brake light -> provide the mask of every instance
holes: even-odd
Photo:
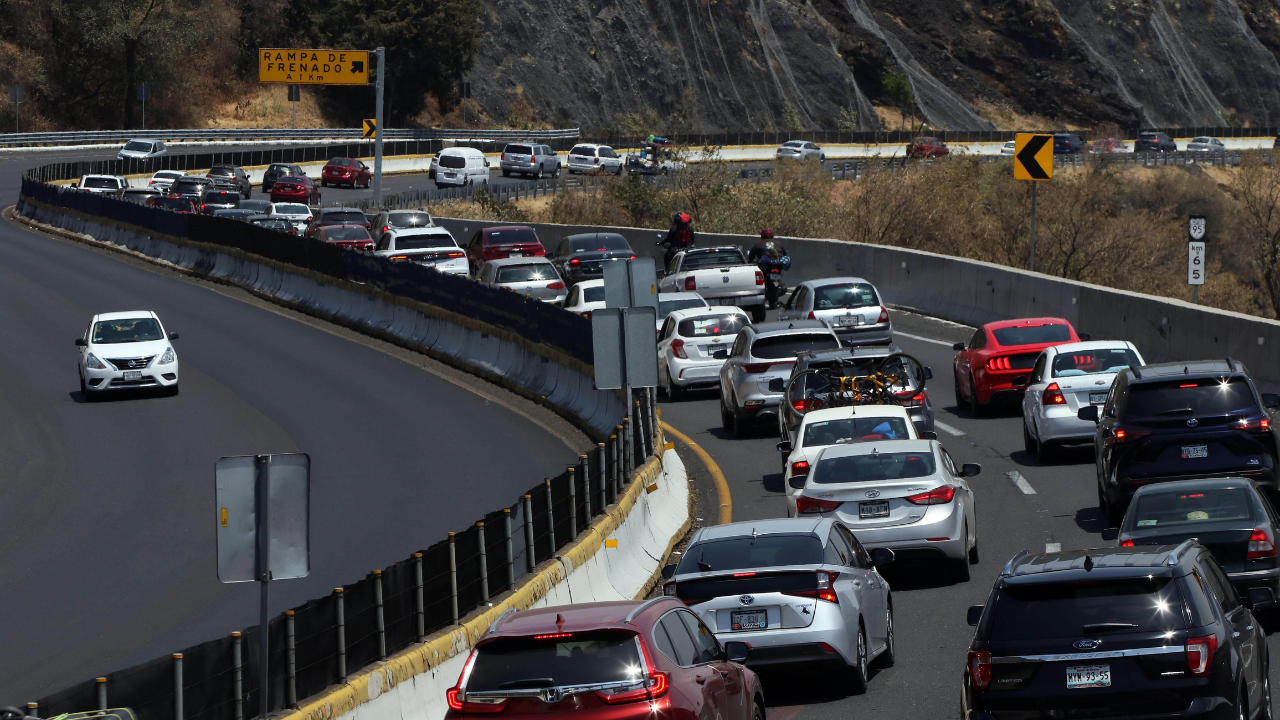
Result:
[[[1255,432],[1268,431],[1270,423],[1268,418],[1263,417],[1261,418],[1242,418],[1239,422],[1240,429],[1250,430]]]
[[[877,323],[883,323],[889,321],[889,316],[886,308],[882,306],[880,314],[878,318]]]
[[[465,257],[465,253],[461,251],[451,251],[446,254],[446,257],[451,258],[460,258]]]
[[[837,572],[817,571],[817,588],[816,597],[821,600],[838,604],[838,598],[835,593],[833,585],[835,580],[838,576]]]
[[[1253,531],[1248,543],[1247,554],[1247,559],[1252,559],[1270,557],[1276,557],[1277,553],[1276,549],[1271,539],[1263,529],[1259,528]]]
[[[501,712],[509,701],[509,698],[479,698],[465,701],[465,694],[462,689],[468,678],[476,657],[477,650],[473,649],[461,673],[457,684],[446,691],[446,701],[451,710],[464,712],[493,714]]]
[[[388,231],[389,230],[389,226],[384,225],[381,230],[380,232],[384,233]]]
[[[1006,370],[1011,369],[1010,359],[1007,355],[990,359],[987,364],[988,370]]]
[[[684,287],[686,291],[692,291],[696,289],[696,277],[691,275],[685,278]]]
[[[1114,435],[1116,442],[1123,442],[1126,438],[1127,434],[1125,430],[1121,429],[1117,429],[1114,431]]]
[[[821,400],[814,398],[810,399],[793,401],[793,408],[799,412],[808,412],[821,408]]]
[[[1217,639],[1216,635],[1203,636],[1205,637],[1189,638],[1185,646],[1187,664],[1193,676],[1205,676],[1209,674],[1212,658],[1217,646]]]
[[[925,395],[923,390],[907,397],[898,396],[899,404],[903,407],[920,407],[924,405]]]
[[[987,651],[969,650],[968,655],[968,668],[971,680],[974,686],[980,689],[985,689],[989,686],[992,677],[991,660],[991,653]]]
[[[565,284],[560,281],[556,281],[548,284],[546,289],[558,290],[565,289]]]
[[[1135,543],[1132,539],[1128,537],[1121,538],[1120,547],[1136,547]]]
[[[684,349],[684,341],[678,338],[672,341],[670,346],[675,356],[681,359],[688,359],[686,352]]]
[[[810,469],[809,463],[805,461],[798,461],[791,464],[792,477],[803,476],[808,476]]]
[[[534,156],[531,155],[529,158],[529,162],[531,165],[535,164],[535,160]]]
[[[919,505],[936,505],[949,503],[953,500],[955,491],[954,487],[950,486],[942,486],[932,490],[914,495],[908,496],[904,499],[911,503]]]
[[[1045,390],[1042,399],[1042,405],[1049,406],[1047,405],[1065,404],[1065,399],[1057,382],[1050,384]]]
[[[757,270],[755,271],[756,283],[757,286],[765,286],[765,280],[762,271]]]
[[[571,637],[573,633],[554,633],[552,634],[545,634],[532,636],[534,640],[557,639]]]
[[[505,160],[505,152],[504,152],[500,154],[500,160]]]
[[[643,700],[651,700],[665,695],[669,688],[668,673],[656,671],[646,644],[641,640],[640,645],[646,668],[646,677],[645,686],[637,689],[618,692],[595,691],[596,696],[608,704],[618,704]]]
[[[816,317],[814,311],[810,311],[807,317],[807,319],[812,320],[816,319]]]
[[[838,508],[842,503],[838,501],[823,500],[809,497],[803,495],[797,498],[797,512],[803,514],[818,514],[832,511]]]
[[[581,263],[581,260],[578,258],[573,258],[568,262],[572,265],[577,265]]]

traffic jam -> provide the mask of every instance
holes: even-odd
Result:
[[[1242,363],[1227,357],[1151,363],[1126,340],[1095,340],[1060,317],[1019,318],[988,323],[951,348],[951,367],[934,369],[897,346],[891,310],[871,280],[848,276],[808,279],[788,289],[780,276],[791,264],[784,247],[767,228],[754,247],[699,246],[683,212],[662,241],[655,348],[666,417],[691,399],[718,403],[718,436],[732,443],[767,437],[780,469],[786,510],[776,517],[698,526],[670,558],[648,600],[568,605],[505,614],[475,646],[447,697],[449,717],[563,715],[607,718],[674,717],[764,720],[773,671],[801,669],[800,682],[834,683],[841,695],[860,695],[903,655],[895,641],[893,577],[928,574],[967,584],[981,556],[979,538],[997,532],[995,516],[976,507],[978,463],[957,461],[943,442],[928,384],[939,373],[952,373],[955,408],[974,421],[1020,414],[1023,452],[1045,466],[1092,451],[1102,545],[1088,549],[1024,551],[1006,559],[983,604],[938,609],[965,618],[973,634],[965,657],[955,659],[962,718],[1271,718],[1266,624],[1273,622],[1280,578],[1277,550],[1277,430],[1271,426],[1280,395],[1261,392]],[[532,226],[486,226],[460,242],[423,210],[389,210],[371,218],[356,208],[316,208],[321,190],[295,166],[272,165],[256,202],[243,169],[219,166],[202,177],[161,170],[141,189],[122,178],[86,175],[76,186],[178,211],[222,215],[467,277],[587,316],[605,307],[604,263],[638,256],[621,233],[571,234],[548,248]],[[152,313],[94,317],[79,345],[81,388],[89,394],[148,386],[177,393],[177,362],[169,333]],[[366,185],[369,170],[358,160],[337,158],[324,167],[319,184]],[[110,344],[145,342],[146,367],[119,366]],[[535,176],[544,146],[532,146]]]

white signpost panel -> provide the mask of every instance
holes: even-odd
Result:
[[[1203,285],[1205,281],[1205,242],[1201,241],[1189,241],[1188,268],[1188,283],[1191,285]]]

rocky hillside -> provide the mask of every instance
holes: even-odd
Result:
[[[1280,23],[1272,0],[692,0],[484,0],[484,31],[472,79],[474,98],[497,121],[520,119],[618,132],[837,129],[896,128],[903,114],[948,130],[1025,127],[1029,122],[1084,127],[1271,125],[1280,124]]]

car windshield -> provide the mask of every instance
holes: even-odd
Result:
[[[686,337],[720,337],[734,335],[740,331],[743,326],[749,324],[748,319],[742,314],[731,314],[709,315],[685,319],[680,321],[677,330],[679,335]]]
[[[152,144],[149,142],[135,140],[127,142],[123,149],[123,150],[144,152],[148,152],[152,150]]]
[[[323,238],[327,241],[348,241],[369,240],[371,239],[368,233],[363,227],[357,226],[339,227],[325,230]]]
[[[708,306],[703,298],[690,298],[663,300],[660,295],[659,301],[658,318],[664,318],[672,312],[682,309],[705,307]]]
[[[823,560],[823,549],[821,539],[811,535],[761,535],[715,540],[698,543],[687,549],[676,569],[678,574],[796,565],[821,564]]]
[[[302,204],[290,203],[283,203],[274,205],[274,214],[301,215],[306,215],[310,214],[308,206]]]
[[[726,267],[745,264],[745,259],[739,249],[724,249],[691,253],[686,255],[683,261],[682,270],[687,270]]]
[[[479,646],[465,686],[468,693],[610,683],[634,680],[638,683],[642,681],[644,664],[634,634],[615,631],[590,631],[568,634],[550,633],[541,636],[497,639]]]
[[[438,233],[407,236],[398,236],[395,240],[396,250],[413,250],[444,247],[456,247],[456,243],[450,235]]]
[[[457,169],[465,167],[465,157],[458,155],[442,155],[439,160],[439,166],[446,168]]]
[[[416,211],[412,212],[393,212],[388,214],[387,219],[387,225],[396,228],[410,228],[427,226],[432,224],[432,218],[429,213],[423,212]]]
[[[819,461],[813,473],[813,482],[821,484],[837,484],[887,481],[929,476],[935,473],[935,460],[930,451],[878,453],[874,448],[871,454],[826,458]]]
[[[212,191],[206,194],[205,199],[206,204],[236,204],[240,201],[240,196],[238,192]]]
[[[570,154],[590,157],[594,157],[596,153],[595,148],[587,146],[575,146],[570,152]]]
[[[280,173],[289,174],[292,168],[288,165],[272,164],[267,171],[269,173]]]
[[[494,231],[488,233],[485,244],[489,246],[519,244],[540,244],[537,236],[532,229],[524,228],[519,229]]]
[[[1172,526],[1193,525],[1208,522],[1241,520],[1251,522],[1254,516],[1248,490],[1241,488],[1213,488],[1168,492],[1159,492],[1137,496],[1130,514],[1132,520],[1131,529],[1137,530],[1167,528]]]
[[[912,439],[904,418],[892,417],[855,417],[813,422],[805,426],[801,447],[823,446],[879,440]]]
[[[92,344],[113,344],[154,341],[164,339],[159,323],[153,318],[127,318],[105,321],[100,321],[95,324],[92,334]]]
[[[582,288],[582,302],[605,302],[605,288],[602,286],[591,286]]]
[[[757,339],[752,345],[750,352],[751,357],[763,359],[774,359],[793,358],[798,353],[805,350],[812,350],[816,351],[834,349],[839,348],[839,341],[830,334],[791,334]]]
[[[997,343],[1003,346],[1013,346],[1057,342],[1066,342],[1072,340],[1069,326],[1061,324],[1042,324],[1000,328],[992,331]]]
[[[846,283],[848,284],[827,285],[814,288],[814,310],[845,309],[859,308],[880,305],[879,300],[874,289],[870,284],[862,283]]]
[[[345,167],[351,166],[352,162],[350,159],[343,158],[334,158],[329,161],[329,165]]]
[[[1062,583],[1007,584],[998,589],[993,604],[988,610],[992,618],[984,632],[984,639],[1017,641],[1088,636],[1109,631],[1144,632],[1180,630],[1185,626],[1181,594],[1171,578],[1143,576],[1134,578],[1104,579]]]
[[[103,189],[109,188],[116,189],[120,186],[117,181],[110,178],[88,178],[82,183],[82,187],[88,188]]]
[[[570,251],[574,253],[597,251],[631,251],[627,242],[622,236],[614,234],[601,234],[584,238],[569,238]]]
[[[149,201],[152,206],[171,210],[190,211],[194,209],[194,204],[190,199],[177,197],[156,197]]]
[[[258,226],[272,229],[283,230],[287,230],[291,227],[287,222],[283,220],[264,218],[250,220],[249,222]]]
[[[1258,411],[1257,403],[1250,388],[1243,377],[1236,376],[1139,383],[1130,385],[1124,404],[1123,413],[1125,417],[1145,417],[1149,418],[1206,415],[1224,415],[1242,411]]]
[[[1068,377],[1095,374],[1117,373],[1122,369],[1132,366],[1140,366],[1142,363],[1135,352],[1127,348],[1111,348],[1109,349],[1092,349],[1058,353],[1055,357],[1052,366],[1052,377]]]
[[[513,145],[506,145],[503,152],[506,153],[530,155],[534,153],[531,147],[526,145]]]
[[[554,269],[549,263],[538,263],[540,264],[516,265],[500,267],[495,281],[499,283],[544,282],[559,279]]]
[[[363,225],[368,221],[363,213],[359,211],[339,211],[337,212],[326,212],[322,215],[321,220],[324,224],[358,224]]]
[[[218,176],[222,177],[234,175],[234,171],[228,167],[213,167],[208,173],[209,176]]]

